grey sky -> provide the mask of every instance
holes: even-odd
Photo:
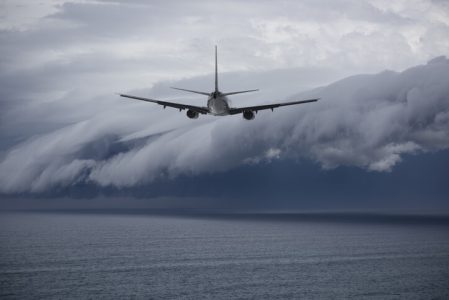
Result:
[[[444,1],[320,1],[39,1],[2,1],[0,12],[0,135],[0,192],[6,193],[47,191],[53,188],[87,182],[102,186],[130,187],[147,183],[161,177],[174,178],[181,174],[197,175],[225,171],[238,166],[282,158],[295,159],[299,157],[316,161],[324,169],[346,166],[355,166],[371,171],[388,172],[400,162],[402,155],[441,150],[449,147],[449,62],[443,56],[426,63],[435,57],[449,54],[449,5]],[[213,47],[219,44],[220,85],[224,91],[245,88],[262,88],[260,93],[232,98],[235,107],[246,103],[267,103],[297,97],[320,96],[321,103],[259,114],[253,122],[246,122],[239,116],[225,118],[205,117],[192,121],[174,110],[118,99],[113,92],[133,91],[142,95],[198,104],[206,99],[169,90],[170,84],[207,91],[212,87]],[[393,70],[376,75],[355,76],[328,86],[332,82],[350,75],[379,72]]]

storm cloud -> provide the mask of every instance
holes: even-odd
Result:
[[[0,51],[1,119],[0,193],[47,192],[53,189],[87,183],[102,187],[131,187],[184,175],[191,176],[228,171],[237,167],[276,160],[312,160],[325,169],[351,165],[372,172],[390,172],[406,155],[437,151],[449,148],[449,60],[441,54],[448,55],[449,28],[448,7],[444,2],[432,1],[398,2],[394,5],[380,1],[307,1],[299,3],[287,1],[275,7],[269,2],[220,4],[220,12],[214,2],[196,2],[192,4],[130,1],[123,4],[112,1],[71,2],[47,6],[40,16],[26,17],[26,22],[11,18],[2,22]],[[237,116],[222,118],[202,116],[197,120],[190,120],[175,110],[119,98],[112,92],[129,91],[139,95],[188,103],[205,103],[203,98],[169,90],[172,85],[206,91],[212,89],[212,52],[214,42],[220,45],[220,87],[224,91],[261,87],[261,93],[232,97],[234,106],[316,97],[321,97],[320,102],[258,113],[254,121],[248,122]]]
[[[304,157],[319,162],[323,168],[334,168],[342,165],[359,167],[374,171],[389,171],[402,159],[400,155],[445,149],[449,147],[449,59],[440,56],[425,65],[415,67],[399,73],[390,71],[372,75],[361,75],[350,77],[327,86],[299,94],[291,98],[322,97],[319,102],[289,109],[279,109],[274,112],[260,112],[254,121],[248,122],[237,116],[225,118],[203,117],[196,121],[186,120],[183,115],[144,103],[116,103],[114,107],[83,120],[31,138],[9,149],[0,164],[1,174],[0,180],[3,192],[43,191],[52,187],[72,185],[80,181],[91,182],[101,186],[127,187],[147,183],[162,177],[172,178],[182,174],[192,175],[225,171],[244,164],[251,164],[275,159]],[[245,99],[245,103],[257,101],[253,95],[254,99]]]

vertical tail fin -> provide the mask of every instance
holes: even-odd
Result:
[[[217,60],[217,47],[215,44],[215,92],[218,92],[218,77]]]

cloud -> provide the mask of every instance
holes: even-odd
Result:
[[[449,8],[444,1],[343,1],[287,1],[277,4],[267,1],[248,2],[194,1],[187,4],[183,1],[55,1],[35,3],[3,2],[1,12],[7,16],[0,21],[0,190],[5,193],[40,192],[85,183],[101,186],[132,187],[160,178],[225,171],[240,165],[272,160],[304,157],[318,162],[324,169],[348,165],[375,171],[389,171],[402,160],[403,154],[447,149],[447,59],[442,57],[401,73],[389,72],[351,77],[330,85],[327,83],[358,73],[375,73],[385,69],[402,70],[411,65],[418,65],[437,55],[449,55]],[[321,96],[319,103],[288,109],[278,109],[275,114],[261,111],[253,122],[246,122],[238,116],[223,118],[203,117],[193,122],[172,111],[111,96],[113,92],[130,91],[145,96],[191,103],[205,99],[169,90],[172,85],[208,91],[212,85],[213,45],[219,43],[220,89],[225,90],[261,88],[261,93],[232,97],[234,106],[281,101],[293,94],[319,86],[325,87],[296,95],[300,97]]]
[[[0,185],[3,193],[26,192],[41,192],[54,188],[68,186],[83,182],[103,186],[130,187],[147,183],[159,178],[173,178],[180,175],[195,175],[226,171],[244,164],[281,159],[307,158],[318,162],[324,168],[334,168],[340,166],[355,166],[374,171],[390,171],[401,159],[402,155],[447,149],[449,144],[449,60],[440,56],[424,65],[414,67],[399,73],[390,71],[372,75],[353,76],[323,87],[299,94],[291,98],[321,97],[320,102],[269,112],[260,112],[254,121],[248,122],[237,116],[223,118],[205,117],[192,121],[174,111],[163,110],[150,104],[127,102],[118,104],[104,112],[45,134],[37,135],[7,150],[0,164]],[[243,103],[256,103],[255,95],[247,99]]]

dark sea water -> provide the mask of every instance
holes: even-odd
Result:
[[[73,298],[218,299],[274,299],[278,298],[293,299],[449,299],[449,225],[444,222],[422,222],[414,220],[374,219],[364,222],[362,217],[345,220],[322,217],[294,218],[282,218],[188,216],[52,213],[1,213],[0,221],[0,298],[42,298],[65,299]]]

